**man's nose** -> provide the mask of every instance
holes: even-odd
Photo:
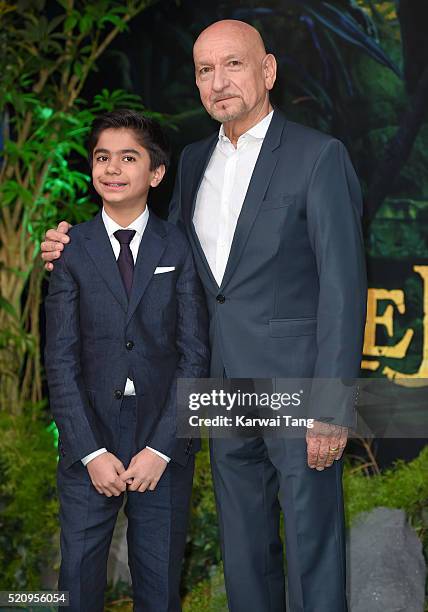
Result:
[[[214,70],[214,72],[212,84],[212,89],[217,92],[221,92],[227,86],[229,82],[223,69],[223,68],[219,67]]]

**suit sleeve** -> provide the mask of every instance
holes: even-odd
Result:
[[[319,300],[317,312],[317,341],[318,351],[316,360],[310,407],[310,416],[350,427],[355,427],[355,388],[351,379],[359,377],[366,311],[367,286],[364,249],[361,224],[362,200],[359,183],[345,147],[338,140],[330,140],[320,154],[311,175],[307,197],[307,214],[309,237],[316,260],[319,280]]]
[[[174,379],[172,383],[160,418],[149,440],[146,444],[171,458],[177,440],[176,436],[177,428],[177,388],[176,381],[180,378],[201,378],[209,376],[208,319],[205,298],[194,264],[190,246],[187,246],[186,258],[178,278],[176,287],[177,295],[177,311],[176,344],[180,356]]]
[[[55,267],[50,279],[48,296],[45,301],[46,323],[46,339],[45,362],[49,391],[51,410],[58,429],[64,453],[64,464],[67,468],[72,464],[99,449],[103,445],[97,442],[87,417],[88,398],[84,388],[81,370],[80,353],[79,306],[79,290],[77,282],[67,268],[65,252],[60,259],[55,262]]]

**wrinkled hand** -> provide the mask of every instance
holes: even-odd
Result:
[[[325,468],[331,466],[335,460],[339,460],[342,456],[345,447],[347,442],[348,432],[348,428],[336,425],[315,421],[312,428],[308,428],[306,433],[307,449],[308,466],[321,471]]]
[[[126,490],[126,483],[119,477],[125,470],[121,461],[114,455],[108,452],[104,452],[93,459],[88,463],[86,467],[89,473],[92,483],[98,492],[107,496],[107,497],[118,496]]]
[[[42,260],[46,262],[44,267],[47,271],[52,271],[55,265],[51,262],[60,257],[65,244],[67,244],[70,240],[67,234],[72,225],[65,221],[63,221],[58,224],[57,230],[50,228],[45,235],[45,240],[41,244],[41,254]]]
[[[121,478],[124,483],[128,483],[128,490],[143,492],[147,490],[153,491],[160,479],[168,464],[169,463],[149,449],[145,448],[134,456],[131,461],[127,470],[121,474]]]

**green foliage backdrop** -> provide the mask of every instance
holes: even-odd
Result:
[[[2,148],[0,162],[0,465],[0,589],[41,587],[43,567],[55,563],[58,512],[55,491],[56,453],[49,424],[41,360],[40,317],[43,271],[38,254],[41,235],[62,217],[74,223],[87,219],[97,209],[88,193],[89,180],[79,161],[86,157],[85,137],[95,114],[117,107],[156,106],[157,117],[181,128],[174,133],[176,152],[189,141],[202,136],[213,128],[197,100],[190,51],[195,34],[216,19],[226,17],[245,19],[258,27],[279,61],[279,77],[274,100],[291,118],[335,134],[345,141],[357,166],[365,190],[368,222],[374,220],[368,232],[368,254],[380,257],[425,255],[427,251],[426,221],[428,148],[428,68],[427,7],[409,0],[394,2],[289,0],[202,2],[133,0],[18,0],[14,3],[0,0],[0,119]],[[212,569],[220,567],[219,542],[207,448],[198,457],[184,579],[186,612],[221,609],[225,602],[218,570],[211,581]],[[384,474],[371,475],[350,462],[345,473],[348,521],[358,512],[381,504],[404,508],[426,542],[427,452],[418,459]],[[138,44],[141,90],[138,96],[127,48],[132,36]],[[113,75],[119,85],[107,89],[102,81]],[[89,96],[92,82],[102,83]],[[133,22],[142,30],[132,33]],[[108,67],[96,73],[105,60]]]

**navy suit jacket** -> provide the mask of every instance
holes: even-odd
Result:
[[[225,371],[228,378],[272,378],[347,379],[359,376],[366,308],[366,283],[365,260],[361,227],[362,201],[359,183],[346,150],[341,142],[325,134],[287,120],[279,111],[275,110],[255,166],[238,221],[221,287],[216,283],[195,231],[193,216],[199,186],[218,139],[218,134],[185,147],[179,163],[170,219],[185,229],[192,247],[197,268],[205,290],[210,314],[211,376],[221,377]],[[344,392],[343,400],[332,405],[331,398],[317,395],[309,416],[334,420],[337,424],[355,426],[355,392]]]
[[[205,298],[193,261],[191,249],[181,230],[151,213],[142,238],[135,266],[132,290],[128,301],[115,257],[100,213],[90,221],[77,225],[70,230],[71,241],[57,262],[50,278],[49,291],[45,304],[47,337],[45,358],[51,409],[59,431],[61,459],[66,468],[102,446],[114,454],[118,444],[120,406],[127,376],[133,380],[137,397],[136,452],[148,445],[184,464],[190,452],[196,450],[200,442],[176,439],[176,379],[180,377],[195,378],[207,376],[209,367],[208,326]],[[175,267],[174,271],[154,274],[156,266]]]

